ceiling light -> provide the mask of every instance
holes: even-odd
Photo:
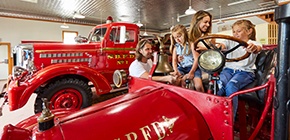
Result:
[[[227,4],[229,6],[235,5],[247,2],[252,1],[253,0],[240,0],[242,1],[238,1]]]
[[[21,0],[21,1],[33,3],[38,3],[38,0]]]
[[[140,21],[140,19],[136,24],[137,26],[142,27],[143,25]]]
[[[265,2],[257,4],[261,7],[265,7],[276,6],[276,3],[273,1],[268,1],[270,2]]]
[[[70,27],[65,23],[63,23],[60,27],[66,29]]]
[[[212,8],[208,8],[203,11],[210,11],[214,9]]]
[[[148,35],[146,31],[146,23],[145,25],[145,32],[143,34],[144,36],[148,36]]]
[[[74,12],[73,19],[77,19],[75,18],[80,19],[86,18],[85,17],[85,16],[77,12]]]
[[[223,24],[225,22],[221,20],[221,6],[219,6],[219,8],[220,12],[219,10],[220,17],[217,23],[218,24]]]
[[[136,24],[137,26],[142,27],[143,25],[141,22],[141,11],[142,10],[138,9],[139,15],[139,20]]]
[[[179,22],[180,22],[180,15],[178,13],[177,16],[176,21]]]
[[[197,12],[193,9],[191,8],[193,7],[189,6],[189,10],[188,8],[185,12],[186,16],[187,15],[195,14]]]
[[[195,14],[197,12],[192,8],[191,4],[191,0],[189,0],[189,9],[186,10],[185,13],[187,15]]]

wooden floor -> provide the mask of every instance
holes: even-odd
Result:
[[[13,111],[9,111],[9,107],[8,104],[4,105],[2,113],[3,113],[1,117],[0,115],[0,131],[2,131],[4,126],[8,124],[12,124],[13,125],[17,124],[18,122],[34,114],[33,107],[34,109],[34,103],[36,96],[36,94],[33,94],[33,96],[31,96],[27,104],[23,107],[17,110]],[[5,84],[6,80],[0,80],[0,89],[1,91],[4,84]],[[4,99],[0,99],[1,101]]]

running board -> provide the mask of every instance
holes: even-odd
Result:
[[[127,86],[123,87],[114,89],[111,90],[110,93],[119,92],[119,91],[128,90],[128,87]]]

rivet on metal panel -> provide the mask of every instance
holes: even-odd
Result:
[[[226,106],[228,106],[228,102],[225,101],[224,104]]]
[[[211,97],[207,97],[206,100],[211,101]]]
[[[214,101],[215,103],[219,103],[219,100],[215,98]]]
[[[228,120],[225,120],[224,122],[227,126],[229,124]]]
[[[224,113],[225,115],[229,115],[228,111],[225,110]]]

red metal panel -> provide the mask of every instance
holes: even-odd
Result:
[[[137,93],[141,96],[137,98],[129,94],[125,96],[132,96],[132,99],[125,102],[120,102],[113,106],[109,106],[104,109],[99,108],[97,112],[92,110],[90,111],[92,112],[84,111],[88,115],[80,115],[77,117],[69,118],[71,117],[65,118],[64,122],[59,122],[66,139],[73,139],[77,138],[86,139],[91,139],[95,138],[102,139],[142,139],[159,139],[163,138],[170,139],[207,139],[211,138],[208,126],[198,110],[183,98],[166,89],[154,88],[159,90],[153,90],[144,88]],[[101,106],[96,105],[95,109]],[[70,128],[74,127],[74,129]]]

